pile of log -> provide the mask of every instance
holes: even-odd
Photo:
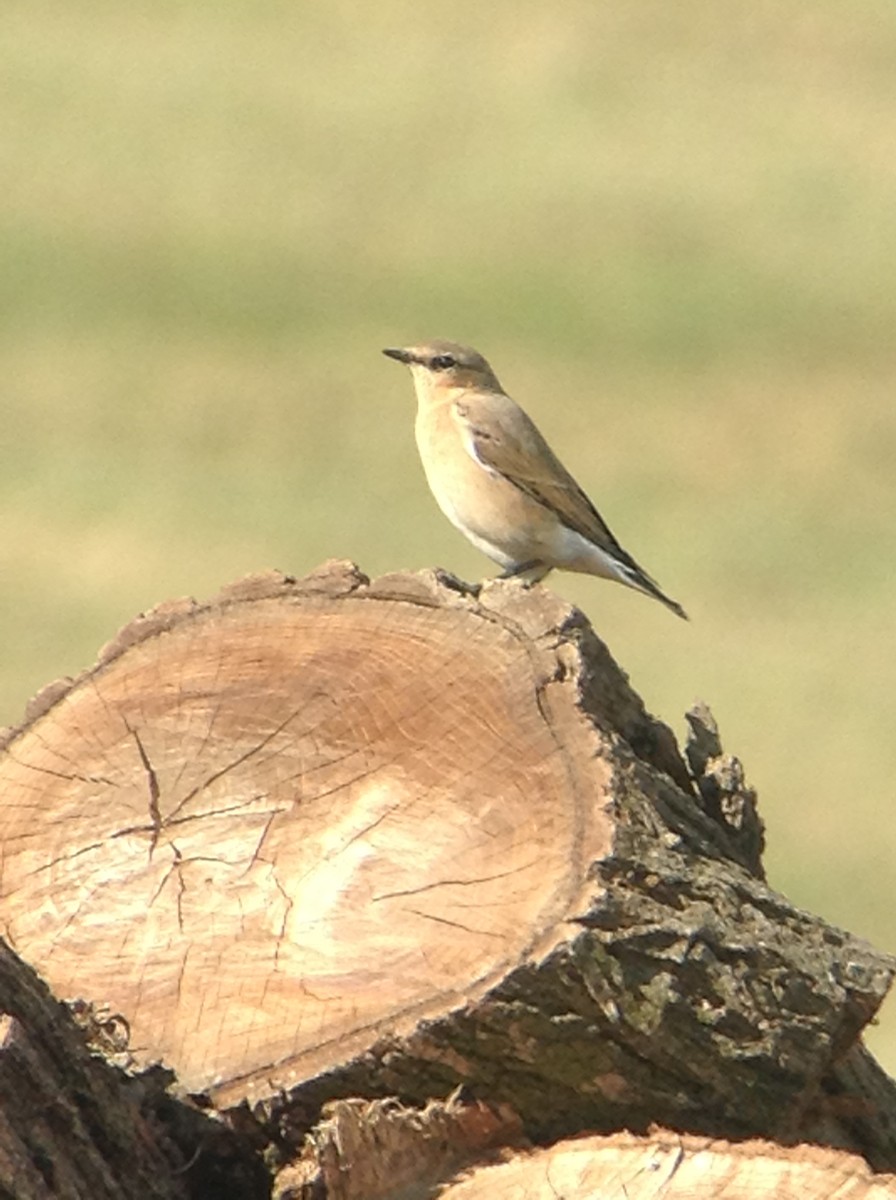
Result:
[[[762,823],[739,761],[724,752],[709,709],[695,705],[685,748],[650,714],[582,614],[544,588],[497,581],[475,589],[437,571],[368,579],[349,563],[330,563],[299,582],[275,573],[245,578],[206,603],[169,602],[130,622],[83,675],[49,685],[0,746],[0,1011],[0,1195],[20,1197],[263,1197],[353,1200],[504,1197],[875,1197],[896,1192],[896,1087],[862,1046],[861,1032],[883,1002],[896,964],[864,942],[794,907],[764,879]]]

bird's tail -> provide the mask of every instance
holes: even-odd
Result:
[[[680,604],[665,594],[654,580],[635,564],[616,563],[619,572],[617,578],[623,583],[661,602],[679,617],[688,621],[688,615]]]

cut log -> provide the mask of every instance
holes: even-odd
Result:
[[[770,1197],[779,1200],[892,1200],[896,1197],[896,1176],[873,1173],[863,1159],[851,1154],[806,1144],[785,1147],[760,1139],[734,1143],[652,1128],[642,1137],[627,1132],[565,1140],[538,1151],[522,1143],[512,1115],[453,1095],[446,1104],[431,1103],[421,1110],[409,1110],[392,1101],[337,1101],[327,1107],[325,1118],[310,1134],[301,1160],[282,1169],[274,1179],[273,1200],[432,1200],[436,1195],[442,1200],[594,1200],[605,1197],[626,1200],[742,1200]]]
[[[754,1141],[736,1144],[679,1136],[660,1130],[643,1139],[626,1134],[565,1141],[531,1155],[517,1157],[505,1164],[478,1169],[460,1181],[438,1192],[439,1200],[587,1200],[603,1197],[633,1200],[759,1200],[892,1200],[896,1195],[896,1177],[873,1175],[859,1157],[806,1145],[786,1149],[768,1142]],[[343,1192],[338,1200],[352,1200],[349,1192]]]
[[[249,578],[203,606],[189,601],[163,606],[129,625],[86,674],[42,692],[0,756],[0,910],[6,937],[62,997],[85,997],[123,1015],[136,1063],[166,1062],[185,1086],[226,1109],[245,1103],[298,1143],[328,1099],[395,1094],[422,1105],[464,1083],[485,1103],[512,1108],[533,1140],[659,1123],[714,1135],[823,1140],[857,1149],[879,1168],[896,1166],[893,1084],[864,1065],[857,1039],[886,994],[895,964],[869,946],[796,909],[764,884],[759,859],[761,832],[750,791],[722,754],[707,714],[695,713],[689,770],[668,729],[650,716],[581,614],[542,588],[495,582],[478,592],[436,573],[368,580],[349,564],[332,564],[299,583],[279,575]]]
[[[441,1014],[491,987],[585,905],[587,867],[606,847],[607,825],[582,774],[591,758],[562,752],[557,731],[538,712],[526,641],[481,616],[459,596],[445,608],[399,598],[361,588],[358,577],[336,575],[303,590],[279,579],[263,580],[208,608],[172,606],[134,624],[103,654],[101,664],[8,743],[0,775],[4,795],[2,905],[9,942],[64,995],[98,997],[126,1016],[137,1061],[164,1058],[188,1089],[236,1096],[264,1094],[330,1067],[354,1048],[367,1048],[372,1030],[412,1030],[423,1016]]]

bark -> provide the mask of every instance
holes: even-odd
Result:
[[[159,1127],[142,1111],[114,1069],[100,1058],[92,1057],[70,1016],[33,973],[0,942],[0,1196],[34,1200],[94,1198],[98,1200],[180,1200],[189,1196],[176,1151]]]
[[[397,575],[370,582],[349,564],[330,564],[299,583],[275,574],[244,579],[207,604],[175,601],[133,621],[82,676],[41,692],[0,756],[0,905],[7,939],[61,997],[88,999],[123,1017],[136,1070],[162,1060],[184,1087],[244,1124],[247,1109],[284,1155],[296,1150],[328,1101],[395,1096],[424,1108],[456,1089],[536,1142],[656,1124],[716,1138],[764,1137],[786,1145],[811,1140],[854,1150],[879,1170],[896,1167],[896,1091],[858,1041],[891,984],[893,960],[793,906],[762,878],[762,826],[739,762],[724,753],[708,709],[695,708],[685,757],[667,728],[651,717],[583,616],[544,589],[497,582],[474,590],[440,574]]]

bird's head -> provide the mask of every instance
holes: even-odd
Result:
[[[432,393],[458,389],[463,390],[502,391],[501,386],[486,359],[474,349],[450,341],[437,340],[409,347],[384,349],[384,354],[410,367],[418,392]]]

